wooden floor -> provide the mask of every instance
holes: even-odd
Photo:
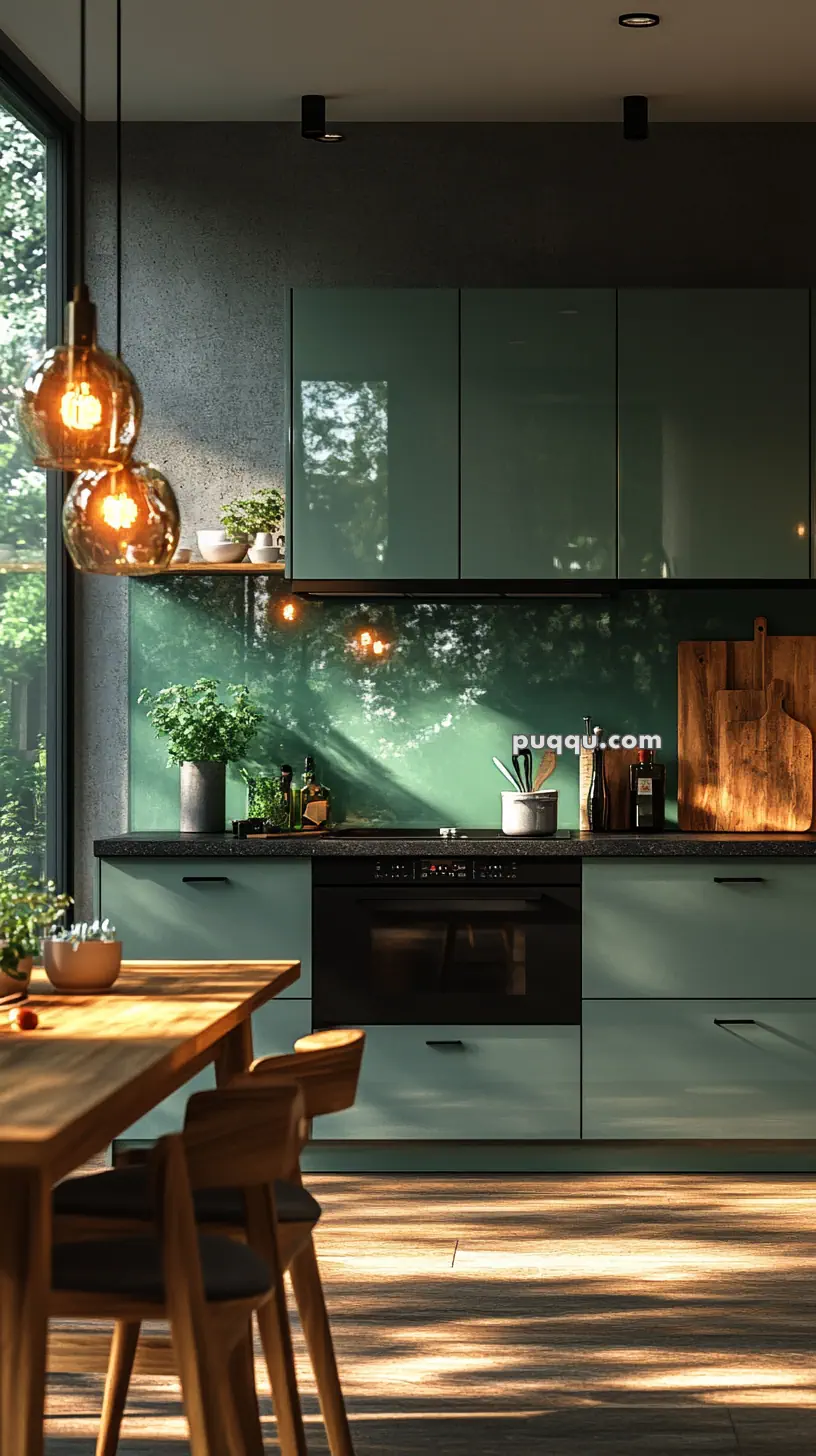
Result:
[[[547,1456],[665,1456],[678,1452],[795,1456],[816,1453],[816,1180],[801,1178],[688,1176],[665,1177],[403,1178],[322,1177],[310,1184],[325,1206],[319,1248],[357,1450],[362,1455],[490,1456],[540,1452]],[[174,1382],[145,1376],[135,1380],[121,1450],[124,1456],[181,1456],[187,1445]],[[92,1451],[102,1384],[97,1377],[56,1375],[50,1380],[48,1456],[81,1456]],[[327,1451],[310,1378],[300,1361],[310,1452]],[[269,1401],[264,1401],[266,1447],[277,1450]]]

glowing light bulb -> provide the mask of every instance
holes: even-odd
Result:
[[[126,530],[133,526],[138,516],[138,507],[135,501],[124,491],[104,497],[101,507],[101,514],[106,524],[116,531]]]
[[[796,532],[797,536],[801,538],[807,536],[807,526],[803,523],[799,523],[796,528]]]
[[[384,643],[378,639],[373,642],[372,649],[373,653],[378,656],[384,652]]]
[[[371,632],[367,631],[360,632],[359,642],[362,647],[367,647],[371,645],[373,640]]]
[[[281,613],[284,620],[288,622],[294,621],[296,616],[296,610],[294,602],[288,602],[283,605]]]
[[[83,381],[68,388],[63,395],[60,406],[60,417],[67,428],[78,431],[88,431],[98,426],[102,418],[102,405],[99,399],[91,392],[90,385]]]

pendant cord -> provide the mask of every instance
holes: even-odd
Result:
[[[122,353],[122,163],[123,141],[122,96],[122,0],[117,0],[116,19],[116,268],[116,354],[121,359]]]
[[[86,225],[85,221],[86,199],[86,139],[87,79],[87,21],[86,8],[87,0],[80,0],[80,111],[78,172],[79,192],[78,244],[79,282],[85,282],[85,272]]]

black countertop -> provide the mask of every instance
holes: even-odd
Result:
[[[188,834],[154,831],[127,834],[94,841],[94,853],[100,858],[131,857],[218,857],[405,856],[458,855],[498,856],[613,857],[816,857],[816,834],[697,834],[672,831],[654,835],[617,833],[595,834],[573,832],[569,838],[507,837],[497,830],[494,837],[468,839],[465,829],[453,840],[429,833],[427,838],[403,837],[395,829],[393,838],[333,836],[321,833],[277,836],[266,839],[238,839],[229,834]]]

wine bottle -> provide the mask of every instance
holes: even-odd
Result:
[[[610,800],[605,764],[605,751],[600,745],[602,738],[602,729],[596,726],[594,731],[596,744],[592,751],[592,772],[587,800],[587,815],[589,830],[595,832],[609,830]]]
[[[661,831],[665,824],[665,765],[655,762],[654,749],[639,749],[637,763],[629,766],[629,829],[639,831]]]

